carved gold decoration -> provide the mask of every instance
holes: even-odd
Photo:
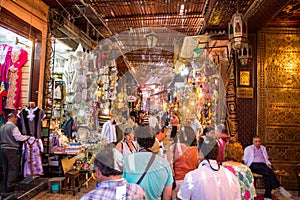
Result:
[[[291,176],[287,178],[283,176],[282,183],[287,189],[297,189],[296,176],[291,167],[300,161],[300,135],[299,137],[300,128],[299,122],[300,118],[300,33],[300,29],[291,29],[293,28],[280,29],[268,28],[259,32],[258,37],[258,88],[257,92],[258,98],[258,112],[257,130],[263,141],[263,144],[267,147],[272,164],[278,169],[285,169]]]
[[[228,71],[230,73],[226,76],[231,78],[226,79],[225,83],[226,91],[226,116],[227,114],[226,120],[227,126],[231,137],[236,137],[234,138],[238,139],[238,123],[236,105],[236,82],[233,76],[228,75],[233,73],[234,65],[234,64],[232,61]]]
[[[46,48],[47,46],[46,53],[46,61],[45,59],[46,65],[45,63],[44,77],[43,104],[43,108],[46,114],[46,119],[50,119],[52,115],[53,99],[52,101],[53,93],[53,81],[51,77],[52,76],[51,74],[53,70],[52,67],[51,62],[53,58],[52,57],[52,51],[53,53],[52,44],[52,39],[47,39],[47,41]],[[47,37],[48,38],[52,38],[52,36],[51,32],[48,32]]]

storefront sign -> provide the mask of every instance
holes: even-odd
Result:
[[[237,98],[253,98],[253,88],[248,88],[241,87],[237,88]]]

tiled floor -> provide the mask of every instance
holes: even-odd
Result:
[[[44,191],[35,196],[32,200],[79,200],[82,196],[95,188],[96,182],[95,180],[91,180],[89,183],[88,189],[87,187],[82,187],[80,190],[80,192],[76,192],[75,196],[73,196],[72,192],[66,192],[63,194],[55,193],[51,193],[48,191]]]

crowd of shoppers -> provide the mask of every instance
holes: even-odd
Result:
[[[271,189],[278,188],[285,197],[290,197],[290,194],[281,186],[272,170],[270,161],[268,159],[266,148],[260,144],[260,138],[256,136],[253,140],[253,144],[245,149],[245,155],[242,145],[237,141],[232,140],[228,134],[226,128],[222,123],[215,128],[210,126],[202,129],[202,126],[198,126],[194,118],[190,124],[192,126],[185,125],[180,127],[178,123],[179,119],[176,115],[172,114],[173,120],[175,119],[176,123],[169,123],[172,128],[170,137],[172,142],[165,149],[164,144],[164,140],[167,136],[167,130],[166,126],[159,128],[155,122],[149,126],[136,126],[136,128],[128,127],[124,129],[124,140],[118,143],[116,147],[123,155],[124,159],[122,176],[127,183],[140,185],[145,193],[145,199],[236,199],[250,200],[256,198],[256,192],[252,172],[262,174],[265,178],[265,199],[271,199]],[[163,147],[163,152],[167,153],[166,157],[157,150]]]
[[[225,126],[221,124],[215,127],[209,126],[203,129],[195,117],[188,123],[179,124],[179,117],[173,112],[170,119],[171,133],[167,138],[167,126],[158,122],[154,115],[150,119],[149,124],[137,124],[134,119],[130,118],[119,121],[117,117],[112,116],[103,126],[101,136],[106,139],[107,146],[94,157],[94,166],[97,181],[96,188],[83,196],[81,200],[90,199],[147,199],[151,200],[161,199],[165,200],[174,199],[197,199],[236,200],[234,199],[252,200],[257,196],[254,183],[253,172],[263,176],[265,188],[264,199],[268,200],[272,199],[272,190],[277,189],[284,197],[292,197],[290,193],[285,190],[276,177],[266,149],[257,135],[253,139],[253,144],[248,146],[244,150],[241,144],[230,137]],[[15,114],[9,114],[7,123],[0,128],[0,140],[3,166],[4,186],[4,192],[10,192],[15,191],[20,164],[20,146],[19,142],[28,140],[29,136],[22,135],[16,125],[16,118]],[[170,143],[164,144],[166,137]]]

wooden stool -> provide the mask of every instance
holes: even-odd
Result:
[[[254,178],[254,184],[255,188],[258,188],[257,180],[260,179],[262,180],[264,178],[263,175],[254,173],[252,173]]]
[[[65,173],[65,178],[63,191],[72,191],[73,193],[73,195],[74,197],[77,190],[80,191],[80,187],[81,187],[79,178],[80,176],[80,172],[78,170],[74,169],[71,170]]]
[[[50,194],[52,190],[52,183],[59,183],[59,193],[61,193],[62,187],[62,181],[66,180],[65,179],[65,177],[53,177],[55,178],[50,178],[48,181],[48,187]]]
[[[279,181],[281,185],[282,183],[282,177],[288,177],[289,175],[289,173],[282,169],[283,170],[276,170],[275,169],[274,174],[279,177]]]

